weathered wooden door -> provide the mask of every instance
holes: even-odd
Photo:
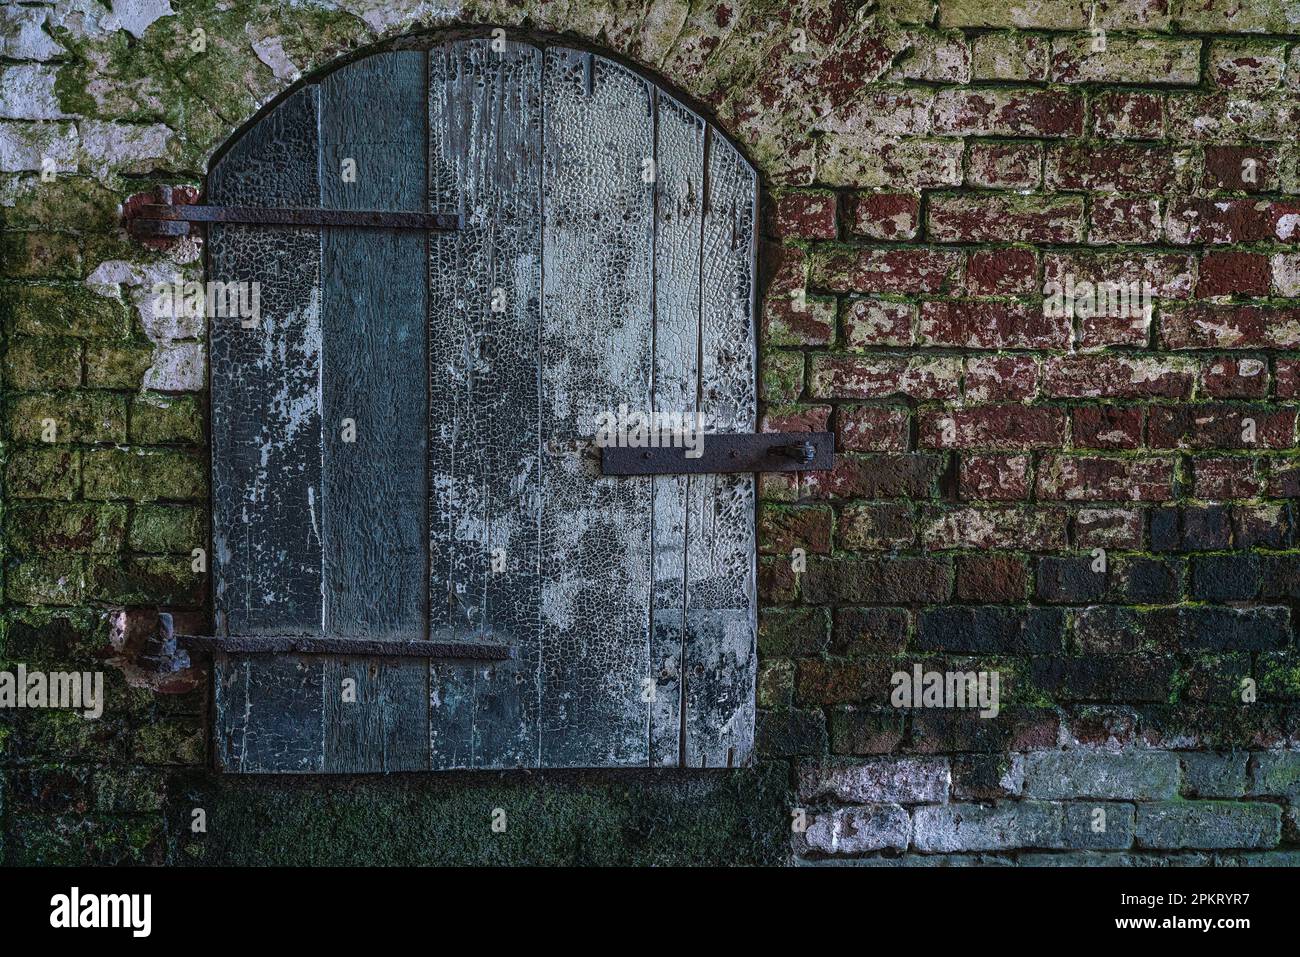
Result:
[[[209,279],[261,283],[259,325],[214,319],[211,326],[214,600],[221,651],[215,657],[215,741],[219,765],[232,771],[269,772],[666,765],[729,766],[746,761],[752,743],[755,621],[753,475],[603,476],[591,440],[599,413],[626,408],[702,414],[709,430],[746,433],[755,429],[754,282],[756,173],[711,125],[638,74],[590,52],[522,42],[462,39],[367,56],[300,88],[244,133],[211,169],[208,201],[249,206],[461,213],[459,232],[349,227],[213,226],[208,242]],[[478,646],[510,649],[501,661],[472,657]]]

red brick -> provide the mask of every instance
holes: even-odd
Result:
[[[966,183],[978,187],[1017,189],[1033,189],[1041,185],[1043,151],[1041,145],[1036,143],[1017,143],[997,141],[974,141],[968,146]]]
[[[1084,111],[1082,98],[1072,92],[1048,90],[999,88],[982,90],[944,89],[934,98],[933,115],[933,132],[950,135],[1039,136],[1049,137],[1082,135]]]
[[[1022,303],[976,300],[947,302],[931,301],[922,303],[918,330],[919,340],[927,345],[993,349],[1012,348],[1047,349],[1067,348],[1070,337],[1069,316],[1046,316],[1041,306]]]
[[[1165,228],[1169,241],[1176,244],[1227,244],[1270,241],[1300,242],[1300,203],[1250,199],[1217,199],[1179,198],[1169,200]]]
[[[1161,315],[1161,338],[1164,346],[1171,349],[1300,348],[1300,308],[1203,304],[1199,303],[1165,308]]]
[[[832,407],[825,405],[778,405],[768,407],[763,417],[761,428],[763,432],[811,432],[826,431]]]
[[[1260,359],[1223,356],[1210,361],[1205,367],[1202,376],[1202,387],[1205,394],[1217,398],[1262,398],[1267,395],[1269,382],[1267,361]]]
[[[931,198],[927,211],[927,235],[935,242],[989,242],[1078,243],[1082,236],[1084,206],[1082,196],[1026,196],[999,194],[981,195],[937,195]]]
[[[839,547],[852,550],[868,549],[873,550],[883,550],[904,547],[913,544],[916,534],[911,503],[893,502],[889,503],[855,503],[843,509],[837,531]]]
[[[1116,91],[1101,93],[1094,99],[1092,109],[1094,132],[1100,136],[1113,139],[1161,139],[1164,134],[1164,95],[1156,93],[1144,92]]]
[[[1294,137],[1294,131],[1300,119],[1300,104],[1289,95],[1246,98],[1235,92],[1215,92],[1208,94],[1190,93],[1171,96],[1167,104],[1166,134],[1171,140],[1218,142],[1248,141],[1255,142],[1285,142]]]
[[[1162,299],[1185,299],[1190,297],[1193,287],[1196,260],[1191,254],[1138,252],[1081,251],[1068,253],[1045,253],[1043,257],[1044,282],[1065,283],[1071,276],[1075,283],[1086,281],[1096,284],[1107,282],[1128,284],[1145,281],[1151,284],[1155,296]]]
[[[1031,487],[1030,457],[1026,455],[989,455],[972,454],[960,456],[958,468],[958,481],[961,498],[966,500],[987,501],[1014,501],[1028,498]]]
[[[1084,350],[1119,345],[1143,347],[1149,343],[1153,298],[1174,299],[1187,298],[1192,291],[1195,260],[1186,254],[1077,252],[1044,254],[1044,293],[1053,307],[1071,309],[1079,318],[1078,346]]]
[[[817,398],[887,398],[893,396],[903,396],[918,400],[950,400],[958,397],[960,387],[961,363],[958,357],[927,357],[814,355],[810,377],[810,394]]]
[[[1111,356],[1049,357],[1045,363],[1043,391],[1045,395],[1057,398],[1186,398],[1190,396],[1195,377],[1194,366],[1188,361],[1174,358]]]
[[[1082,351],[1096,350],[1112,346],[1146,347],[1149,343],[1151,322],[1149,312],[1136,315],[1122,314],[1116,316],[1104,315],[1090,315],[1079,319],[1077,346]]]
[[[1204,189],[1252,192],[1276,188],[1279,165],[1278,149],[1273,146],[1255,143],[1248,146],[1220,145],[1206,145],[1204,152],[1204,170],[1202,185]]]
[[[1142,459],[1091,456],[1047,455],[1039,464],[1036,492],[1039,499],[1077,501],[1165,501],[1173,498],[1174,465],[1173,460],[1160,458]]]
[[[1168,190],[1177,182],[1180,170],[1179,153],[1170,147],[1132,144],[1095,145],[1070,143],[1053,146],[1047,154],[1047,184],[1049,189],[1104,191],[1126,193],[1160,193]]]
[[[771,233],[780,238],[833,239],[836,237],[836,196],[829,191],[792,190],[779,192],[769,204],[769,221]]]
[[[1279,399],[1295,398],[1300,395],[1300,359],[1286,358],[1277,358],[1275,362],[1276,386],[1276,394]]]
[[[1130,37],[1118,32],[1107,35],[1105,45],[1099,48],[1088,33],[1053,37],[1050,79],[1058,83],[1195,84],[1200,78],[1200,41],[1181,38]]]
[[[919,196],[908,193],[856,193],[849,196],[846,202],[848,229],[852,235],[881,240],[908,240],[916,237],[919,226]]]
[[[854,299],[847,301],[841,314],[846,346],[853,348],[859,348],[875,346],[907,346],[913,343],[912,328],[917,310],[916,305],[876,299]]]
[[[1215,40],[1212,46],[1208,73],[1215,85],[1242,93],[1261,94],[1270,92],[1280,86],[1286,65],[1286,44],[1274,41]]]
[[[1208,252],[1202,257],[1196,291],[1198,297],[1229,296],[1266,296],[1270,294],[1272,274],[1270,258],[1266,254],[1232,251]]]
[[[931,453],[893,453],[865,454],[846,453],[837,456],[833,470],[806,472],[802,474],[803,494],[812,499],[839,498],[874,499],[905,498],[930,498],[944,463],[944,456]]]
[[[1065,548],[1068,515],[1064,510],[1047,507],[987,506],[969,506],[952,508],[929,507],[922,517],[921,540],[924,546],[934,551],[961,548],[1037,550],[1052,550]]]
[[[834,304],[827,300],[820,301],[806,292],[807,255],[798,246],[768,246],[765,268],[771,271],[771,279],[764,299],[762,312],[765,342],[775,345],[828,345],[834,338]]]
[[[909,447],[909,414],[906,409],[874,406],[840,406],[837,415],[838,444],[841,450],[903,452]]]
[[[794,548],[803,548],[807,553],[824,554],[829,553],[831,530],[833,518],[831,509],[826,506],[792,506],[764,504],[760,507],[757,525],[757,536],[759,553],[767,555],[789,555]]]
[[[969,402],[1021,401],[1036,397],[1039,387],[1039,367],[1035,357],[1022,355],[972,356],[965,360],[964,398]]]
[[[1293,499],[1300,498],[1300,467],[1290,466],[1276,461],[1271,467],[1269,476],[1267,493],[1269,498],[1284,498]]]
[[[1037,286],[1037,254],[1034,250],[1019,248],[973,250],[968,256],[966,271],[966,289],[969,295],[1009,295],[1034,292]]]
[[[1024,559],[1009,555],[968,554],[957,556],[955,563],[955,595],[959,600],[983,603],[1019,603],[1024,602],[1028,579],[1028,568]]]
[[[758,590],[761,601],[768,603],[790,602],[797,599],[799,591],[799,581],[793,571],[791,562],[788,557],[761,557],[758,562]]]
[[[1160,200],[1154,197],[1127,197],[1097,196],[1093,197],[1088,239],[1091,244],[1150,243],[1158,241],[1162,227],[1160,207]]]
[[[1152,406],[1148,419],[1148,443],[1151,447],[1172,449],[1289,448],[1294,445],[1296,410],[1269,410],[1252,407],[1198,404],[1174,406]],[[1243,437],[1247,418],[1255,422],[1255,441],[1247,442]]]
[[[1073,447],[1088,449],[1117,449],[1136,448],[1141,444],[1142,424],[1142,411],[1141,407],[1088,406],[1071,409],[1072,439]]]
[[[1142,510],[1138,509],[1104,508],[1082,508],[1076,514],[1074,520],[1075,543],[1077,547],[1087,549],[1098,547],[1107,548],[1138,548],[1142,547],[1144,522]]]
[[[1254,459],[1241,457],[1198,457],[1193,461],[1194,498],[1210,500],[1226,500],[1256,497],[1261,490],[1261,484],[1257,475]]]
[[[920,248],[878,248],[874,249],[836,249],[814,253],[812,269],[812,284],[836,292],[887,293],[911,294],[943,292],[949,287],[960,264],[961,256],[957,251]]]
[[[1033,407],[1015,404],[934,410],[919,413],[918,421],[919,443],[921,447],[938,448],[979,448],[1012,449],[1051,448],[1063,446],[1066,429],[1066,417],[1063,409],[1048,407]]]

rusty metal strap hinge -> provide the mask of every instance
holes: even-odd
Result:
[[[235,636],[226,637],[179,635],[175,637],[182,647],[193,650],[229,654],[317,654],[354,657],[418,657],[436,659],[484,660],[508,660],[514,656],[513,647],[495,643],[418,640],[389,640],[364,638]]]
[[[601,448],[601,465],[605,475],[705,474],[712,473],[812,471],[830,470],[834,465],[834,433],[813,433],[705,434],[700,437],[696,455],[688,448],[677,446],[656,448],[609,446]]]
[[[461,216],[455,213],[394,212],[305,208],[269,208],[242,206],[199,205],[180,203],[144,203],[130,210],[127,221],[129,233],[138,240],[174,239],[189,235],[193,224],[211,223],[273,226],[390,228],[449,232],[461,229]]]

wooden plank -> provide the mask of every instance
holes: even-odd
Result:
[[[545,52],[542,432],[548,439],[542,479],[542,689],[541,762],[548,767],[645,765],[648,761],[649,705],[645,698],[650,672],[649,655],[651,480],[600,476],[591,447],[601,413],[619,409],[648,410],[650,401],[653,213],[652,186],[642,180],[643,162],[653,156],[652,90],[642,78],[603,58],[554,46]]]
[[[212,370],[213,569],[216,609],[224,627],[237,634],[319,634],[322,623],[321,574],[320,268],[320,229],[212,225],[208,234],[209,280],[259,283],[260,323],[245,329],[236,318],[210,321],[209,358]],[[212,202],[262,206],[315,206],[319,201],[317,88],[309,85],[291,96],[243,136],[214,167],[207,182]]]
[[[653,342],[654,348],[653,406],[656,413],[693,421],[698,404],[700,313],[700,257],[704,178],[703,151],[706,123],[661,90],[656,92]],[[685,576],[687,475],[666,475],[653,477],[653,597],[651,631],[651,672],[655,685],[650,710],[649,763],[653,766],[676,766],[681,762],[682,742],[681,675],[685,611]]]
[[[324,660],[323,694],[324,698],[325,747],[324,770],[328,772],[383,772],[425,770],[429,764],[429,741],[427,724],[428,662],[403,658],[383,657],[330,657]]]
[[[397,229],[326,228],[323,232],[322,327],[323,331],[324,505],[323,527],[325,626],[329,634],[360,639],[423,639],[427,637],[427,505],[426,238],[422,232]],[[425,210],[426,133],[423,114],[426,92],[425,53],[399,51],[370,56],[330,73],[321,82],[322,147],[321,204],[325,208],[406,211]],[[428,766],[428,661],[405,659],[331,659],[326,662],[326,770],[353,772],[422,769]],[[343,702],[341,688],[346,679],[356,684],[354,702]]]
[[[687,598],[685,664],[685,765],[696,767],[730,767],[747,762],[753,743],[756,619],[754,516],[754,476],[738,474],[691,475],[688,494]],[[710,130],[706,143],[707,185],[701,264],[702,312],[700,391],[702,412],[714,432],[753,432],[756,424],[754,285],[756,176],[752,168],[726,140]]]
[[[326,628],[333,635],[416,640],[427,635],[427,512],[426,238],[420,230],[335,228],[323,230],[323,270],[324,548]],[[420,51],[397,51],[370,56],[332,72],[321,83],[322,147],[321,205],[337,209],[422,210],[425,202],[425,54]]]
[[[516,647],[516,659],[488,666],[436,664],[432,667],[431,726],[435,766],[517,767],[537,764],[540,585],[539,577],[540,455],[539,337],[541,302],[541,51],[529,45],[508,42],[496,49],[484,39],[453,42],[431,52],[429,103],[431,207],[462,212],[463,231],[433,240],[429,262],[433,500],[431,588],[434,635],[506,643]],[[468,739],[457,729],[468,722]]]
[[[323,660],[318,657],[292,655],[270,658],[219,654],[214,656],[215,750],[219,769],[237,773],[316,773],[324,770]]]

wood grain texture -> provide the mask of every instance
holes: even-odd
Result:
[[[654,355],[653,406],[655,412],[692,420],[698,407],[700,325],[700,263],[704,178],[705,122],[662,91],[655,92],[655,184],[653,338]],[[685,559],[687,535],[687,475],[666,475],[653,477],[653,595],[651,637],[651,671],[656,687],[650,710],[649,763],[653,766],[675,766],[681,762],[682,732],[682,658],[685,627]]]
[[[321,242],[319,229],[213,225],[208,234],[209,280],[260,283],[260,325],[247,330],[235,319],[214,318],[209,325],[209,360],[214,373],[212,393],[213,567],[216,611],[230,632],[238,634],[318,634],[322,628],[321,572],[321,349],[320,298]],[[212,202],[265,206],[315,206],[319,201],[317,88],[308,86],[288,98],[236,143],[211,171],[208,188]]]
[[[513,660],[470,662],[352,655],[216,655],[216,752],[222,769],[247,772],[379,772],[420,769],[744,764],[752,747],[755,621],[753,476],[602,476],[593,441],[601,412],[702,412],[710,430],[748,432],[755,428],[754,262],[756,174],[700,117],[627,68],[575,49],[469,39],[364,57],[302,89],[248,131],[213,170],[209,194],[220,203],[459,211],[466,226],[454,235],[342,228],[210,227],[212,279],[261,279],[263,329],[213,328],[214,573],[230,633],[501,642],[515,647]],[[355,419],[357,443],[340,442],[341,419]],[[343,158],[356,161],[357,182],[338,179]]]
[[[325,728],[323,692],[324,661],[319,657],[292,655],[278,657],[217,655],[213,664],[215,716],[214,736],[217,765],[222,770],[240,773],[315,773],[325,770],[324,755]]]
[[[537,764],[540,585],[539,575],[540,398],[541,224],[541,51],[515,42],[494,50],[486,40],[454,42],[431,52],[430,117],[431,204],[441,209],[460,209],[464,221],[460,233],[435,239],[430,254],[431,406],[433,520],[430,533],[434,634],[513,644],[515,659],[489,666],[438,664],[433,665],[431,734],[435,766],[517,767]],[[455,726],[469,723],[467,739]]]
[[[330,634],[401,639],[423,639],[427,633],[427,526],[426,235],[421,230],[333,228],[323,230],[323,272],[324,548],[326,629]],[[426,96],[425,55],[422,51],[396,51],[368,57],[334,71],[321,82],[322,147],[321,204],[326,208],[400,211],[425,209],[426,134],[423,115]],[[343,434],[346,419],[355,424],[352,442]],[[344,175],[355,165],[355,181]]]
[[[687,597],[685,663],[685,744],[683,764],[694,767],[730,767],[747,762],[753,743],[756,619],[754,516],[755,476],[746,474],[691,475],[688,496]],[[700,386],[701,411],[713,432],[753,432],[756,426],[754,287],[756,175],[732,145],[710,131],[706,141],[707,185],[701,264],[702,312]]]
[[[644,765],[648,762],[649,704],[644,698],[650,676],[651,480],[603,477],[591,448],[599,413],[620,407],[648,410],[651,386],[653,195],[641,172],[653,149],[651,88],[642,78],[605,59],[582,52],[553,47],[546,50],[544,77],[544,276],[542,404],[543,432],[549,443],[543,467],[541,762],[547,767]]]
[[[429,765],[429,746],[427,710],[429,665],[426,660],[408,658],[331,656],[324,659],[323,690],[325,737],[324,771],[350,773],[425,770]]]

